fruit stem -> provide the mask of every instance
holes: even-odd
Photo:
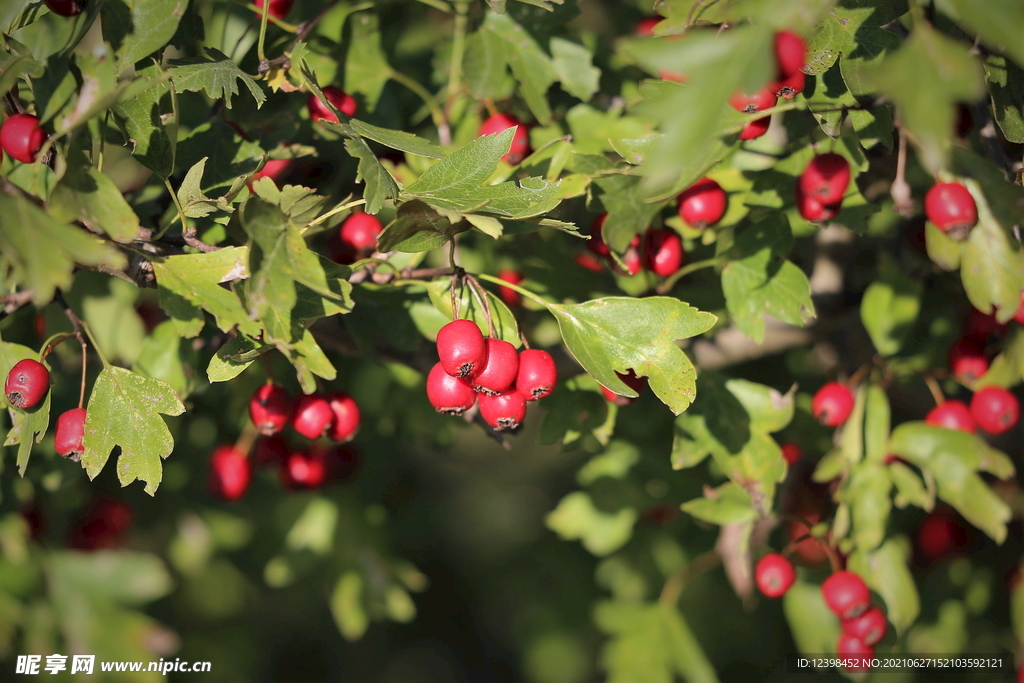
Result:
[[[181,222],[183,235],[189,228],[189,227],[185,217],[183,208],[178,197],[171,184],[169,179],[164,178],[164,184],[168,191],[177,210],[178,218]],[[172,226],[174,222],[173,220],[155,237],[158,239],[163,236],[164,232]]]
[[[295,33],[298,28],[294,25],[269,15],[269,21],[273,23],[283,30],[290,33]],[[251,2],[247,2],[244,0],[232,0],[235,2],[245,7],[258,14],[269,14]]]
[[[65,299],[61,290],[57,289],[54,293],[54,299],[62,308],[65,314],[73,325],[74,331],[68,336],[73,336],[80,342],[82,357],[82,365],[80,389],[80,393],[78,405],[79,410],[83,407],[87,375],[87,345],[82,334],[82,322],[73,311]]]
[[[450,128],[444,112],[434,96],[417,81],[398,71],[391,69],[389,73],[390,78],[403,85],[423,100],[430,111],[433,122],[438,131],[439,141],[442,146],[451,145],[451,137]]]
[[[497,338],[495,327],[493,321],[493,316],[488,294],[474,277],[467,274],[464,276],[469,285],[471,293],[477,301],[479,306],[483,309],[488,323],[489,336],[492,338]]]
[[[477,274],[478,278],[498,285],[506,287],[538,303],[548,309],[551,304],[532,292],[518,285],[500,279],[496,277],[484,274]]]
[[[923,379],[931,394],[937,406],[938,405],[942,405],[946,400],[942,391],[935,377],[929,374],[924,376]]]
[[[270,0],[264,0],[264,6],[260,14],[260,30],[257,47],[258,58],[261,74],[263,70],[263,66],[267,61],[265,55],[265,41],[267,24],[270,13]]]
[[[712,549],[699,556],[675,572],[667,579],[659,596],[659,603],[664,606],[674,607],[678,601],[686,584],[698,575],[715,567],[723,560],[717,550]]]
[[[913,206],[912,191],[906,179],[907,142],[905,133],[902,126],[897,126],[898,142],[897,167],[895,177],[890,187],[890,194],[894,202],[894,207],[899,216],[910,217],[913,213]]]
[[[366,203],[366,199],[361,199],[339,205],[322,215],[312,221],[299,231],[304,234],[309,229],[323,222],[332,216],[343,211],[362,205]]]
[[[692,263],[681,268],[669,277],[654,290],[659,294],[664,294],[670,291],[680,279],[691,273],[702,269],[716,266],[720,264],[725,260],[721,256]]]
[[[235,448],[238,452],[242,453],[248,458],[253,445],[259,434],[258,430],[252,422],[249,420],[235,443]]]

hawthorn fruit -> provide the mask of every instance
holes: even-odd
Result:
[[[23,359],[14,365],[9,372],[5,381],[5,391],[6,399],[10,405],[22,409],[30,409],[37,405],[46,394],[50,384],[50,375],[48,369],[41,363],[32,359]]]

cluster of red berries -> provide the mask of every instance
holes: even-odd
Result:
[[[445,325],[438,333],[436,343],[439,360],[427,375],[426,388],[427,398],[439,414],[460,415],[478,403],[481,417],[496,431],[515,430],[523,423],[526,413],[526,403],[544,398],[552,392],[557,382],[557,371],[553,357],[543,350],[527,349],[518,353],[512,344],[503,340],[484,337],[476,324],[469,320],[459,319]]]
[[[963,184],[952,182],[940,182],[931,187],[925,197],[925,217],[941,231],[957,241],[965,240],[978,221],[977,206],[969,190]]]
[[[24,410],[29,410],[37,406],[49,390],[50,382],[50,372],[41,362],[31,359],[24,359],[13,366],[6,377],[4,390],[7,401],[11,406]],[[58,418],[54,436],[55,450],[61,455],[77,462],[84,452],[83,439],[87,411],[83,408],[75,408],[62,413]]]
[[[864,582],[857,574],[847,571],[836,571],[822,583],[822,594],[826,604],[841,620],[842,632],[837,643],[836,653],[843,658],[861,659],[861,665],[849,667],[853,670],[868,670],[870,665],[864,665],[864,660],[870,660],[874,655],[874,645],[881,641],[887,630],[888,623],[886,617],[878,607],[872,605],[870,591]]]
[[[776,106],[778,98],[791,99],[804,90],[805,76],[802,70],[805,64],[807,50],[804,41],[797,35],[789,31],[782,31],[775,34],[774,51],[776,66],[776,79],[754,94],[737,92],[730,99],[730,105],[738,111],[753,115]],[[741,132],[739,138],[743,140],[755,139],[764,135],[768,130],[770,123],[770,116],[761,116],[748,123]]]
[[[947,359],[950,372],[955,379],[966,386],[970,386],[989,371],[989,345],[992,340],[997,340],[1008,332],[1010,327],[1008,323],[999,323],[994,315],[983,313],[973,308],[964,326],[964,333],[950,348]],[[1012,320],[1024,326],[1024,290],[1020,297],[1020,305]]]
[[[258,464],[277,467],[282,484],[288,489],[317,488],[329,481],[346,479],[352,474],[358,461],[356,451],[344,446],[325,447],[317,443],[305,450],[295,450],[279,435],[289,424],[296,433],[312,441],[325,437],[338,444],[345,444],[355,436],[361,423],[361,414],[355,399],[341,392],[305,395],[295,399],[281,386],[268,382],[255,391],[249,402],[250,419],[263,437],[256,444],[255,459]],[[251,480],[252,468],[247,454],[229,443],[216,448],[211,456],[209,484],[215,496],[234,502],[243,496]]]
[[[799,178],[795,187],[795,198],[798,211],[803,218],[815,224],[829,221],[836,217],[840,211],[843,198],[852,177],[848,161],[839,154],[827,153],[820,155],[816,155],[809,163]]]
[[[975,433],[977,428],[994,435],[1002,434],[1016,425],[1020,417],[1020,407],[1018,399],[1010,392],[1002,387],[990,386],[978,390],[973,394],[969,406],[960,400],[948,400],[938,405],[929,412],[925,420],[928,424],[941,427]]]

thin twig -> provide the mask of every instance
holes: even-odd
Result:
[[[896,176],[890,188],[890,192],[896,212],[902,216],[907,217],[912,216],[914,207],[911,188],[906,179],[906,169],[907,147],[906,135],[902,127],[898,124],[897,128],[898,136],[898,150]]]
[[[488,325],[489,335],[492,339],[497,337],[493,321],[493,317],[488,295],[477,280],[470,275],[466,275],[465,278],[469,285],[471,293],[477,301],[479,306],[484,310]]]
[[[666,606],[675,606],[679,599],[686,584],[696,576],[717,566],[723,560],[717,550],[710,550],[699,556],[671,575],[666,581],[659,597],[659,603]]]
[[[72,335],[80,342],[82,355],[82,366],[80,392],[78,407],[79,409],[83,408],[87,374],[87,345],[82,330],[82,323],[66,301],[61,291],[57,289],[54,294],[54,299],[61,307],[73,326],[74,331]]]
[[[938,405],[942,405],[946,400],[944,395],[935,377],[929,374],[924,376],[923,379],[931,394],[937,406]]]

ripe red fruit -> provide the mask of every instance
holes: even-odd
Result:
[[[317,488],[323,485],[327,476],[327,465],[325,455],[319,450],[312,453],[300,452],[293,452],[289,454],[280,472],[280,478],[283,485],[288,489],[309,488]]]
[[[925,198],[925,216],[940,230],[956,240],[964,240],[978,221],[977,206],[972,196],[964,185],[952,182],[941,182],[932,186]]]
[[[375,216],[364,213],[355,213],[347,218],[341,225],[338,233],[341,244],[356,252],[365,253],[373,250],[376,246],[377,238],[383,229],[383,225]]]
[[[774,48],[777,72],[776,82],[770,86],[773,92],[779,96],[790,100],[797,94],[803,91],[805,83],[805,75],[801,69],[805,65],[806,53],[806,46],[803,40],[797,35],[789,31],[779,31],[775,36]]]
[[[972,308],[964,325],[964,334],[976,340],[979,344],[984,345],[990,336],[1001,336],[1006,334],[1009,329],[1009,324],[999,322],[993,313],[984,313],[977,309]]]
[[[483,370],[487,357],[487,347],[483,336],[478,326],[470,320],[460,319],[447,324],[438,332],[436,343],[438,355],[445,372],[454,377],[471,377]]]
[[[266,435],[272,435],[281,431],[287,424],[292,414],[293,408],[292,398],[284,388],[278,385],[268,383],[259,387],[254,393],[249,402],[249,412],[251,420],[261,434]]]
[[[727,206],[727,196],[718,183],[711,179],[703,177],[680,194],[678,206],[678,214],[687,224],[696,229],[702,229],[719,221],[724,216]]]
[[[917,530],[915,537],[915,544],[919,557],[927,563],[938,561],[948,556],[956,551],[969,545],[971,541],[969,531],[960,520],[958,516],[948,511],[936,511],[928,515],[921,523]]]
[[[76,462],[80,461],[81,456],[84,452],[83,440],[84,434],[84,427],[87,415],[86,408],[76,408],[64,412],[58,419],[55,434],[54,443],[57,453]]]
[[[642,270],[642,258],[638,248],[639,236],[637,236],[623,255],[622,260],[625,267],[625,273],[616,264],[615,268],[617,272],[624,275],[635,276]]]
[[[280,20],[286,16],[292,7],[294,0],[270,0],[269,5],[269,15]],[[264,9],[265,0],[254,0],[254,4],[260,9]]]
[[[355,436],[359,429],[361,422],[361,414],[357,403],[353,398],[343,392],[333,392],[326,397],[333,414],[333,420],[328,433],[329,438],[337,442],[348,442]]]
[[[254,456],[257,463],[262,466],[276,466],[284,463],[289,455],[290,449],[286,441],[282,438],[278,436],[270,436],[272,437],[261,438],[257,440],[254,451]]]
[[[499,285],[498,290],[499,295],[505,304],[511,307],[519,307],[522,303],[522,296],[511,288]],[[503,269],[496,274],[498,278],[506,282],[517,285],[523,281],[524,277],[520,271],[511,269]]]
[[[262,178],[270,178],[276,185],[280,187],[279,179],[284,176],[292,162],[292,159],[269,159],[260,170],[253,174],[247,185],[251,192],[253,183]]]
[[[245,454],[236,449],[234,445],[222,445],[214,450],[210,460],[209,483],[210,491],[214,495],[228,501],[235,501],[241,498],[248,487],[251,477],[251,465]]]
[[[938,405],[929,412],[925,419],[926,423],[935,426],[975,433],[975,423],[970,410],[962,401],[950,400]]]
[[[637,392],[638,396],[642,394],[647,385],[647,381],[646,377],[637,377],[631,368],[626,374],[615,372],[619,379],[629,387]],[[604,397],[609,401],[614,403],[619,406],[625,406],[630,404],[638,397],[629,397],[616,394],[602,385],[601,390]]]
[[[326,99],[337,109],[349,117],[353,117],[357,110],[357,103],[354,98],[335,86],[327,86],[321,90]],[[337,123],[339,122],[338,116],[317,97],[314,93],[310,93],[307,102],[307,106],[311,120],[315,122],[322,120]]]
[[[530,149],[528,133],[525,126],[520,123],[518,119],[510,115],[499,113],[491,116],[482,123],[478,131],[478,136],[496,134],[513,127],[517,127],[512,139],[510,150],[501,159],[512,165],[520,163],[527,155]]]
[[[805,566],[817,566],[823,564],[828,560],[828,556],[819,539],[812,537],[806,537],[808,532],[807,526],[798,520],[789,520],[787,524],[787,531],[788,539],[791,544],[798,539],[804,539],[791,546],[795,559]],[[813,524],[821,522],[821,513],[816,511],[799,509],[793,513]]]
[[[514,430],[523,422],[526,414],[526,400],[517,390],[513,389],[502,393],[481,395],[479,399],[480,405],[480,414],[487,423],[497,431]]]
[[[95,501],[91,507],[75,521],[69,531],[69,545],[75,549],[89,551],[116,547],[120,545],[126,532],[132,523],[133,515],[131,508],[121,501],[114,499],[102,498]]]
[[[994,386],[988,386],[979,390],[973,395],[970,406],[970,413],[977,425],[987,433],[995,435],[1004,433],[1016,425],[1020,417],[1020,407],[1018,399],[1005,388]]]
[[[778,598],[784,595],[795,581],[795,570],[790,561],[778,553],[769,553],[762,557],[758,562],[755,569],[755,582],[759,589],[767,598]]]
[[[553,390],[557,381],[557,370],[553,357],[546,351],[535,349],[523,350],[519,355],[518,373],[515,383],[517,389],[523,396],[526,401],[536,401],[549,395]]]
[[[332,425],[334,418],[334,414],[328,401],[322,396],[314,394],[300,396],[295,403],[292,419],[292,427],[300,434],[310,439],[316,439],[322,436]]]
[[[872,607],[858,618],[842,621],[842,629],[844,634],[855,638],[865,645],[871,646],[881,641],[887,630],[887,619],[878,607]]]
[[[766,134],[770,126],[771,118],[766,116],[755,120],[746,125],[740,133],[739,140],[745,140],[756,139]]]
[[[45,0],[46,6],[54,13],[63,17],[71,17],[76,16],[82,12],[86,6],[86,0]]]
[[[679,270],[684,260],[684,254],[681,240],[678,234],[668,229],[648,230],[644,244],[645,250],[645,259],[648,269],[660,277],[667,277]]]
[[[573,259],[577,264],[586,269],[596,273],[600,273],[604,272],[602,264],[596,257],[589,253],[583,252],[578,252],[573,255]]]
[[[1015,321],[1020,324],[1024,325],[1024,291],[1022,291],[1020,298],[1020,307],[1017,311],[1013,319]]]
[[[986,373],[990,366],[984,354],[982,345],[970,337],[965,337],[957,341],[950,349],[948,356],[948,363],[950,371],[956,380],[964,384],[969,385]]]
[[[653,35],[654,28],[663,18],[659,16],[647,16],[638,21],[633,32],[636,37],[648,37]]]
[[[841,202],[851,179],[850,167],[848,161],[839,154],[831,153],[817,155],[810,161],[798,180],[798,186],[804,195],[813,199],[823,205],[828,205]]]
[[[15,114],[7,118],[0,128],[0,147],[14,159],[26,163],[35,162],[36,155],[46,138],[46,133],[40,126],[40,120],[35,116],[28,114]]]
[[[477,391],[487,394],[498,394],[508,391],[514,384],[518,373],[519,359],[515,348],[511,343],[489,337],[486,341],[486,360],[481,371],[472,377],[472,385]]]
[[[24,359],[15,364],[8,374],[5,383],[5,393],[8,403],[16,408],[29,409],[38,404],[48,391],[50,382],[50,373],[42,363],[32,359]]]
[[[824,581],[821,588],[823,597],[828,607],[843,620],[856,619],[870,608],[870,591],[862,579],[857,574],[847,571],[836,571]]]
[[[835,428],[843,424],[849,417],[853,409],[855,400],[854,394],[850,388],[844,384],[837,382],[829,382],[820,388],[813,398],[812,403],[812,415],[826,426]]]
[[[837,655],[841,658],[847,661],[847,669],[853,671],[865,671],[871,669],[870,660],[874,658],[874,649],[856,638],[843,633],[840,636],[837,643]]]
[[[769,88],[765,88],[752,95],[739,92],[730,97],[730,105],[739,112],[751,114],[769,109],[777,104],[777,95]],[[765,134],[770,126],[770,117],[765,116],[749,123],[741,132],[739,136],[741,140],[755,139]]]
[[[827,205],[823,204],[814,198],[808,196],[803,192],[798,184],[795,189],[796,206],[801,216],[806,220],[813,223],[822,223],[830,221],[837,216],[841,208],[841,201],[836,203]]]
[[[790,467],[794,466],[802,458],[803,452],[801,446],[798,444],[793,442],[789,442],[781,445],[782,456]]]
[[[597,256],[606,257],[610,256],[610,250],[603,239],[602,232],[604,223],[607,217],[607,213],[602,213],[597,216],[592,223],[590,229],[590,238],[586,244],[587,248]]]
[[[448,374],[440,362],[435,364],[428,375],[426,386],[427,398],[438,412],[444,414],[459,415],[471,408],[475,404],[477,396],[472,386],[465,380]]]

